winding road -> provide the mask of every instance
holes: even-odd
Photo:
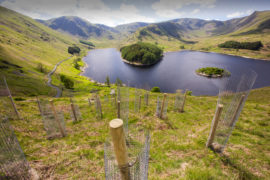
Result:
[[[71,56],[67,58],[63,60],[62,60],[55,65],[54,69],[50,72],[49,72],[47,76],[48,78],[47,85],[55,89],[56,89],[57,93],[54,97],[60,97],[62,95],[62,91],[59,87],[52,84],[51,81],[52,81],[51,77],[54,73],[59,65],[63,62],[70,59],[72,56]]]

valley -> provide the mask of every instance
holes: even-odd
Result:
[[[40,179],[105,179],[105,172],[104,145],[110,135],[109,121],[119,117],[120,112],[120,88],[129,90],[121,95],[128,100],[127,110],[129,127],[139,126],[150,131],[150,144],[148,174],[148,179],[181,179],[185,180],[214,179],[249,179],[270,179],[270,157],[269,141],[270,137],[270,71],[270,11],[256,11],[248,16],[225,21],[184,18],[154,23],[136,22],[112,27],[101,24],[94,24],[77,16],[64,16],[47,20],[34,19],[9,9],[0,6],[0,117],[10,123],[12,131],[17,137],[20,151],[24,153],[23,157],[37,173]],[[209,133],[212,129],[211,122],[220,103],[224,104],[224,113],[221,118],[227,117],[225,113],[233,113],[232,121],[237,123],[230,126],[231,136],[224,151],[220,153],[206,147]],[[152,44],[161,50],[158,54],[159,61],[151,67],[138,67],[123,63],[119,49],[135,43]],[[197,75],[196,70],[205,67],[218,67],[229,71],[236,81],[229,85],[237,90],[236,96],[231,97],[232,91],[218,92],[227,82],[226,78],[209,78]],[[242,43],[259,41],[264,45],[256,50],[223,48],[218,45],[227,41],[237,41]],[[50,123],[58,121],[58,127],[64,127],[66,135],[53,139],[48,137],[48,129],[44,124],[49,113]],[[14,109],[9,98],[13,98],[21,118],[14,117]],[[11,159],[5,157],[0,163],[0,178],[5,178],[1,164]],[[1,80],[5,77],[12,96],[8,96],[5,83]],[[0,141],[0,155],[4,152],[4,141]],[[181,112],[176,102],[178,97],[183,104]],[[1,136],[2,140],[6,129],[1,127]],[[48,112],[41,110],[41,104],[44,109],[52,107]],[[181,97],[176,96],[180,88],[182,92]],[[164,111],[166,118],[157,114]],[[75,111],[79,112],[77,121],[75,117]],[[241,94],[240,88],[244,88],[245,94]],[[63,125],[59,124],[59,119],[63,120]],[[253,87],[252,80],[257,77]],[[241,85],[240,80],[246,80]],[[248,76],[241,77],[242,73]],[[142,58],[145,52],[141,52]],[[57,127],[51,124],[52,128]],[[132,47],[129,52],[133,52]]]

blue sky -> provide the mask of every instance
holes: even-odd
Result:
[[[209,20],[215,19],[218,20],[224,20],[246,16],[255,11],[270,10],[270,0],[0,0],[0,5],[14,10],[34,18],[43,19],[47,19],[62,16],[77,16],[86,19],[92,23],[98,23],[110,26],[134,22],[157,22],[179,18],[197,18]]]

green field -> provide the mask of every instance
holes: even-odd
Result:
[[[174,98],[174,94],[169,94],[168,120],[160,120],[154,116],[156,101],[156,96],[162,94],[156,93],[150,93],[150,104],[147,108],[144,103],[140,113],[135,113],[133,109],[134,89],[130,89],[130,116],[129,121],[131,125],[139,125],[150,130],[151,137],[149,167],[149,179],[268,179],[270,166],[269,145],[270,132],[269,119],[270,109],[269,103],[270,97],[269,88],[262,88],[264,89],[253,90],[250,95],[242,112],[235,129],[223,154],[218,154],[205,147],[215,109],[217,97],[202,97],[188,96],[187,99],[184,113],[178,113],[173,110]],[[111,89],[107,87],[103,88],[96,86],[92,86],[93,89],[101,89],[98,93],[101,97],[104,117],[101,121],[96,118],[95,106],[89,107],[87,97],[91,97],[91,94],[82,93],[75,96],[74,101],[79,105],[82,116],[82,120],[78,123],[73,123],[70,117],[70,109],[69,98],[66,97],[54,99],[57,109],[62,109],[65,115],[67,132],[67,136],[63,138],[52,140],[47,140],[42,121],[35,98],[27,98],[23,101],[15,101],[23,120],[12,120],[11,122],[27,159],[30,163],[32,167],[36,169],[42,179],[104,179],[104,143],[109,134],[108,124],[111,119],[116,118],[116,108],[109,103],[104,103],[103,98]],[[48,99],[47,95],[39,98]]]

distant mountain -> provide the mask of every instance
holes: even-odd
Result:
[[[150,24],[150,23],[139,22],[135,22],[133,23],[125,24],[116,26],[115,28],[118,32],[125,33],[129,33],[129,34],[133,33],[138,29],[142,27],[144,27]]]
[[[72,35],[82,37],[82,38],[99,37],[112,38],[113,33],[118,33],[115,29],[104,25],[98,24],[93,24],[81,18],[74,16],[62,16],[64,17],[55,18],[47,20],[36,20],[51,28],[59,31],[66,32]]]
[[[225,21],[209,20],[211,21],[199,19],[185,18],[170,20],[165,22],[155,23],[146,26],[139,29],[134,33],[135,35],[131,37],[134,41],[138,40],[142,41],[146,40],[148,41],[152,39],[153,41],[160,37],[172,39],[188,43],[201,38],[211,37],[230,34],[235,36],[239,35],[261,33],[268,32],[270,28],[270,11],[264,11],[260,12],[255,12],[249,16],[241,18],[236,18],[231,20]]]

